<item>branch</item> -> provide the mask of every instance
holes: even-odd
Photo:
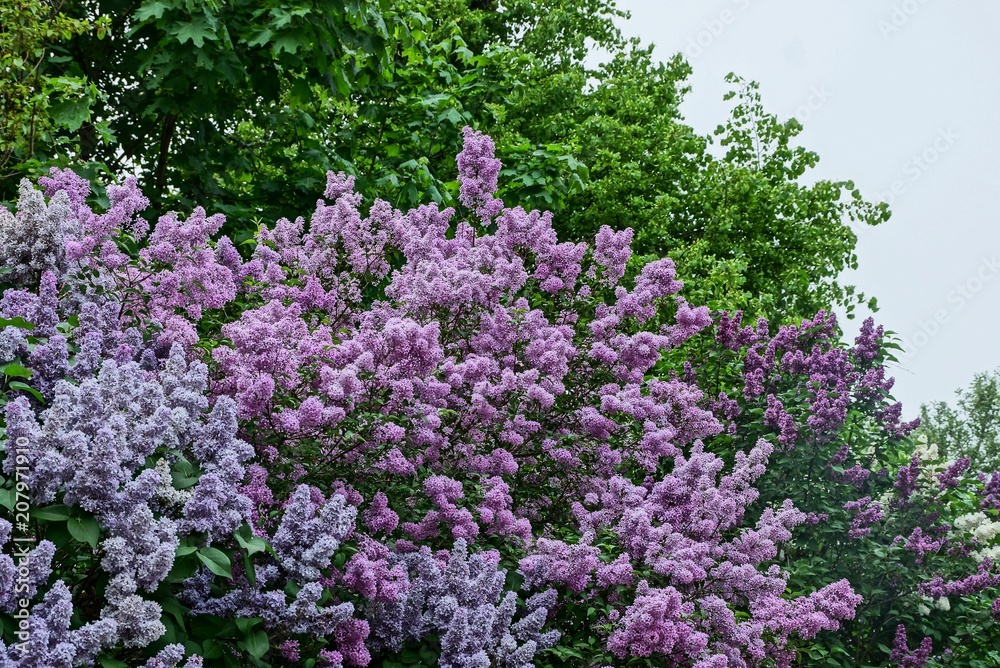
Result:
[[[171,112],[166,115],[161,136],[154,181],[154,191],[157,197],[161,195],[165,185],[166,172],[168,156],[171,141],[176,127],[177,113]]]

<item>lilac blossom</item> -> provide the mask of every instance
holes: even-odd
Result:
[[[343,496],[335,495],[328,500],[324,499],[320,504],[314,503],[308,486],[300,485],[296,489],[284,511],[282,519],[271,542],[282,568],[295,578],[303,582],[314,581],[319,578],[321,570],[329,566],[334,553],[353,526],[356,515],[356,508],[347,505]]]
[[[28,624],[30,631],[18,644],[7,646],[0,639],[0,665],[13,668],[48,668],[52,666],[91,665],[99,652],[114,645],[121,636],[115,620],[104,618],[71,630],[71,619],[74,609],[73,603],[69,589],[62,580],[57,580],[49,589],[40,601],[31,608]]]
[[[458,539],[443,565],[425,548],[416,552],[391,557],[391,563],[403,567],[409,575],[410,585],[404,596],[391,603],[370,602],[362,611],[372,630],[372,649],[399,649],[405,642],[418,642],[431,634],[440,634],[442,651],[439,661],[442,668],[459,668],[494,665],[517,668],[530,664],[535,653],[554,644],[560,635],[555,631],[543,631],[547,609],[555,603],[554,591],[536,595],[526,600],[526,613],[516,620],[518,595],[512,591],[504,592],[504,570],[496,568],[499,557],[495,552],[468,554],[465,540]]]
[[[231,529],[249,515],[249,503],[236,489],[244,474],[243,463],[253,452],[235,437],[235,407],[228,398],[221,398],[209,413],[205,396],[206,368],[196,363],[188,364],[178,346],[159,373],[144,371],[137,362],[120,363],[108,358],[78,385],[60,380],[55,385],[50,406],[37,415],[25,398],[17,398],[5,408],[8,438],[28,437],[27,458],[33,463],[26,477],[33,503],[46,504],[58,500],[94,515],[101,527],[101,566],[110,577],[100,618],[91,623],[102,630],[104,644],[143,648],[160,638],[165,630],[160,621],[160,604],[145,597],[145,592],[154,592],[173,567],[181,532],[219,527]],[[184,453],[208,471],[195,488],[190,505],[205,496],[198,488],[224,476],[229,485],[214,489],[214,504],[201,515],[206,524],[188,527],[180,516],[165,514],[157,499],[171,483],[170,468],[144,468],[146,459],[156,452]],[[88,646],[68,642],[63,651],[90,656]],[[48,541],[38,544],[35,562],[40,569],[49,561],[41,556]],[[13,472],[14,458],[9,456],[3,461],[4,471]],[[58,588],[49,590],[45,600],[61,600]]]
[[[908,646],[907,634],[905,625],[899,624],[897,628],[893,647],[890,658],[899,668],[923,668],[927,663],[933,650],[933,644],[931,637],[924,637],[916,649],[910,650]]]
[[[65,192],[56,193],[50,202],[46,202],[43,193],[35,188],[26,178],[19,183],[19,195],[15,214],[10,213],[5,207],[0,207],[0,266],[11,269],[11,273],[4,277],[4,281],[33,288],[43,272],[51,272],[57,275],[65,273],[68,269],[66,254],[66,238],[77,230],[77,224],[72,218],[70,198]]]

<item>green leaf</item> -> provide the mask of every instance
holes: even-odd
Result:
[[[270,28],[264,27],[259,30],[256,35],[246,42],[248,46],[262,46],[266,44],[270,41],[274,34]]]
[[[294,34],[283,34],[273,41],[272,52],[276,55],[284,51],[294,55],[300,47],[305,45],[298,35]]]
[[[351,93],[351,84],[347,77],[343,66],[339,63],[332,63],[329,72],[336,90],[338,94],[345,97]]]
[[[254,536],[247,525],[243,525],[240,530],[235,536],[238,544],[242,547],[247,550],[248,554],[252,555],[260,552],[264,552],[267,548],[267,544],[263,539]]]
[[[64,505],[58,504],[43,508],[31,510],[31,518],[49,521],[56,521],[65,520],[70,517],[69,508]]]
[[[143,22],[152,19],[160,19],[166,10],[171,7],[167,4],[159,0],[154,0],[150,2],[145,2],[135,11],[135,19],[139,22]]]
[[[237,627],[242,633],[246,634],[250,632],[252,628],[263,621],[261,617],[256,617],[252,618],[237,618],[234,620]]]
[[[197,555],[200,561],[213,573],[222,577],[232,579],[231,563],[230,559],[225,553],[218,549],[213,547],[203,547],[198,550]]]
[[[77,542],[71,535],[66,527],[66,522],[53,522],[46,525],[45,538],[50,541],[56,546],[58,550],[72,546],[71,549],[75,552],[75,546]]]
[[[186,476],[181,473],[174,471],[171,475],[173,486],[177,489],[184,489],[195,485],[200,478],[196,476]]]
[[[244,642],[246,648],[251,655],[258,659],[262,658],[269,650],[269,642],[267,634],[262,630],[256,630],[247,636]]]
[[[72,536],[78,541],[88,543],[92,548],[96,548],[100,537],[100,527],[97,521],[94,517],[88,515],[84,517],[72,517],[67,522],[67,528]]]
[[[185,619],[191,612],[176,599],[171,597],[161,602],[161,606],[164,611],[172,616],[177,622],[181,629],[185,629]]]
[[[102,668],[128,668],[127,664],[111,657],[105,656],[103,655],[98,657],[98,660]]]
[[[454,124],[459,124],[463,119],[461,114],[456,108],[450,108],[438,115],[437,121],[442,121],[447,120]]]
[[[44,402],[44,398],[39,391],[21,381],[11,381],[8,385],[11,390],[20,390],[25,391],[33,395],[39,402]]]
[[[15,362],[11,362],[0,367],[0,372],[8,376],[30,379],[33,373],[32,371]]]
[[[419,652],[421,658],[424,663],[429,666],[437,665],[439,660],[439,653],[426,645],[421,645]]]
[[[51,106],[50,111],[53,120],[57,125],[65,128],[71,132],[76,132],[89,119],[91,112],[89,99],[85,97],[75,99],[63,100]]]
[[[195,639],[206,639],[206,648],[209,642],[217,638],[230,637],[234,637],[238,630],[232,620],[228,620],[214,615],[199,615],[191,618],[191,637]]]
[[[252,587],[256,587],[256,579],[255,568],[249,555],[243,554],[243,560],[244,572]]]
[[[177,640],[183,637],[182,632],[177,626],[176,620],[168,616],[161,616],[161,622],[165,628],[165,632],[161,637],[162,641],[168,644],[173,644],[177,642]]]
[[[191,41],[198,49],[203,48],[205,40],[212,41],[218,41],[215,32],[203,17],[198,17],[190,22],[177,24],[170,30],[181,44]]]
[[[210,639],[203,641],[201,649],[197,652],[206,659],[217,659],[223,656],[224,650],[223,645]]]
[[[415,664],[420,662],[421,658],[418,652],[415,648],[405,648],[401,653],[399,657],[404,664]]]

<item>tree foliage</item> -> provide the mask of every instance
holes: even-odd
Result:
[[[795,121],[783,123],[764,111],[755,85],[733,78],[735,108],[713,137],[698,136],[678,112],[690,67],[677,56],[666,63],[654,63],[649,49],[623,39],[614,22],[624,16],[610,0],[493,3],[476,0],[323,3],[307,1],[195,3],[170,0],[66,2],[63,13],[82,22],[92,15],[106,17],[107,31],[76,34],[48,45],[52,55],[41,67],[45,77],[78,81],[90,92],[76,101],[74,123],[62,126],[4,181],[2,196],[11,200],[20,174],[40,175],[47,164],[74,165],[88,175],[136,173],[158,212],[199,202],[230,215],[227,231],[238,243],[252,239],[256,221],[272,221],[305,209],[328,169],[355,175],[359,192],[409,208],[426,196],[443,205],[455,204],[453,156],[459,151],[459,128],[468,124],[493,135],[505,165],[503,195],[510,203],[553,210],[565,238],[586,239],[604,225],[636,229],[636,249],[646,260],[669,255],[692,280],[690,297],[713,308],[736,308],[777,321],[794,321],[835,304],[851,311],[865,299],[837,281],[839,272],[856,264],[852,224],[875,224],[887,219],[886,206],[864,202],[850,181],[807,183],[818,156],[792,144],[799,127]],[[608,52],[608,63],[594,70],[583,61],[589,47]]]
[[[6,179],[16,175],[17,169],[33,164],[37,154],[50,155],[67,148],[65,139],[60,137],[60,131],[74,132],[89,118],[90,106],[98,94],[96,87],[84,77],[56,74],[47,65],[53,62],[49,49],[76,36],[91,34],[102,37],[108,25],[108,16],[95,20],[75,19],[63,13],[63,0],[10,0],[0,4],[0,177]]]
[[[954,405],[941,401],[922,405],[920,433],[932,444],[937,446],[942,456],[952,459],[968,456],[973,470],[986,473],[1000,469],[1000,369],[989,372],[976,373],[968,387],[956,390],[956,399]]]

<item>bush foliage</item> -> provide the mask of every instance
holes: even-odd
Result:
[[[912,446],[885,372],[894,346],[870,320],[852,345],[840,342],[834,317],[822,312],[798,324],[778,326],[690,303],[671,259],[632,263],[633,231],[600,227],[591,242],[559,241],[552,214],[508,205],[498,196],[505,173],[489,137],[465,128],[453,208],[432,201],[403,210],[382,199],[366,203],[352,175],[331,172],[310,216],[258,226],[247,257],[226,234],[227,218],[200,207],[145,220],[150,204],[134,177],[100,190],[68,170],[21,184],[15,213],[0,210],[0,351],[4,437],[0,569],[0,665],[9,666],[615,666],[849,666],[996,665],[998,482],[968,473],[968,459],[946,462]]]

